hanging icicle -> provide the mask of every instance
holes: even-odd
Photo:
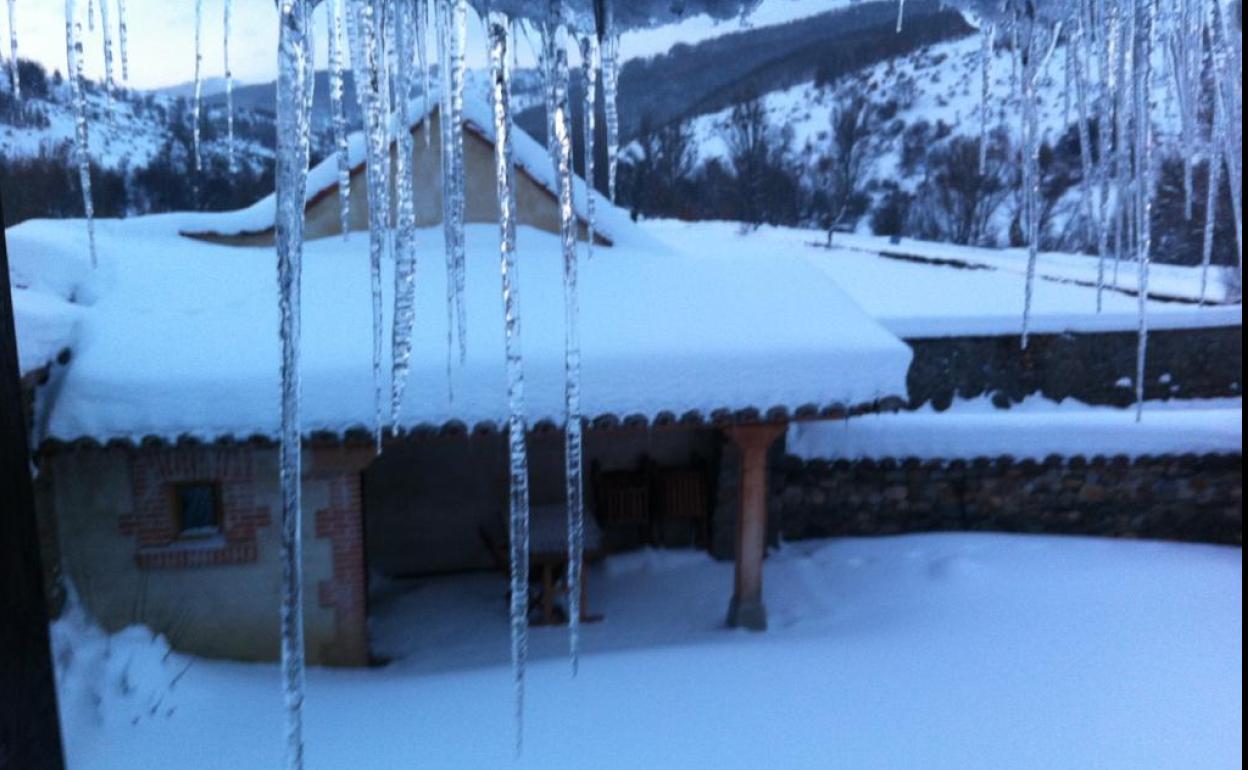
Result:
[[[282,555],[281,664],[286,715],[286,770],[303,770],[302,716],[305,672],[304,664],[302,546],[300,380],[300,330],[302,254],[307,174],[310,143],[310,117],[306,95],[310,88],[307,26],[310,10],[303,0],[286,0],[280,5],[278,62],[276,190],[277,206],[275,227],[279,294],[280,336],[282,346],[280,476],[282,499]]]
[[[1136,204],[1138,211],[1138,234],[1137,253],[1138,343],[1136,369],[1136,421],[1142,420],[1145,392],[1145,375],[1148,340],[1148,287],[1151,252],[1151,225],[1154,179],[1152,122],[1150,116],[1150,101],[1152,90],[1152,61],[1154,21],[1154,0],[1133,0],[1139,5],[1134,8],[1135,47],[1133,86],[1135,105],[1134,136],[1136,164]]]
[[[192,118],[192,128],[194,167],[197,172],[202,170],[201,137],[202,77],[202,9],[203,0],[195,0],[195,55]]]
[[[104,88],[106,103],[106,118],[110,128],[115,127],[115,116],[114,93],[115,88],[113,46],[110,21],[110,11],[109,0],[100,0],[99,8],[103,39],[103,53],[105,72]]]
[[[348,150],[348,128],[345,107],[345,69],[343,51],[345,45],[344,12],[343,0],[329,0],[327,7],[328,24],[329,92],[331,112],[331,125],[333,133],[337,168],[337,189],[339,208],[339,223],[344,240],[349,237],[351,208],[350,199],[350,162]]]
[[[596,233],[595,167],[594,146],[596,123],[597,89],[597,80],[599,67],[599,53],[596,38],[591,35],[581,39],[580,48],[582,63],[582,78],[584,85],[582,153],[586,194],[587,244],[587,258],[593,258]]]
[[[554,57],[552,64],[554,108],[553,123],[556,158],[555,168],[561,227],[560,233],[564,266],[565,334],[565,466],[568,554],[567,590],[570,654],[574,676],[578,669],[584,534],[582,415],[580,409],[580,380],[581,358],[579,331],[579,312],[577,222],[573,198],[573,133],[569,94],[569,69],[566,28],[558,22],[559,0],[551,0],[552,26],[555,30]]]
[[[1035,17],[1035,8],[1029,7],[1030,17],[1025,19],[1015,18],[1015,27],[1026,25],[1023,31],[1019,77],[1021,90],[1023,129],[1023,193],[1028,252],[1021,345],[1025,349],[1029,342],[1031,310],[1038,256],[1040,236],[1039,205],[1039,130],[1037,84],[1060,37],[1060,23],[1052,30]]]
[[[985,21],[981,30],[981,51],[980,55],[981,71],[980,135],[978,163],[978,172],[981,177],[986,173],[989,135],[991,91],[991,67],[994,54],[994,29],[993,25]]]
[[[224,0],[223,41],[223,55],[226,107],[227,143],[228,169],[232,173],[237,172],[237,158],[235,140],[235,132],[233,98],[233,78],[230,60],[230,41],[232,30],[232,14],[233,0]]]
[[[413,80],[415,16],[417,12],[411,3],[401,1],[394,4],[396,71],[395,81],[398,110],[395,174],[397,205],[395,249],[395,287],[392,344],[391,417],[394,434],[398,434],[401,407],[407,382],[412,354],[412,337],[415,315],[416,230],[415,197],[412,163],[415,149],[411,128],[414,122],[411,107]]]
[[[390,236],[388,117],[384,110],[383,91],[386,84],[383,70],[384,56],[381,41],[382,36],[380,11],[371,0],[351,0],[351,12],[353,80],[364,120],[367,162],[366,174],[369,215],[369,258],[372,305],[372,351],[374,398],[374,440],[377,453],[381,452],[383,433],[382,363],[383,335],[382,260]]]
[[[18,36],[16,26],[16,0],[8,0],[8,13],[10,56],[9,66],[10,70],[10,75],[14,99],[21,100],[21,89],[18,54]]]
[[[904,11],[905,5],[905,0],[898,0],[898,11],[895,31],[899,34],[902,32],[903,28]]]
[[[1077,107],[1077,129],[1080,147],[1081,178],[1080,183],[1081,207],[1083,211],[1085,239],[1088,244],[1097,243],[1100,227],[1096,219],[1096,210],[1093,203],[1092,178],[1093,171],[1091,149],[1091,136],[1089,127],[1088,86],[1088,58],[1085,54],[1090,50],[1084,10],[1085,0],[1080,0],[1073,40],[1068,41],[1067,56],[1074,85]],[[1103,282],[1104,264],[1103,253],[1098,253],[1098,268],[1097,283],[1099,287]],[[1098,291],[1097,312],[1102,308]]]
[[[500,268],[504,317],[508,421],[510,604],[511,655],[514,691],[515,747],[518,756],[523,746],[523,724],[528,628],[529,591],[529,479],[526,440],[527,428],[521,336],[520,296],[518,290],[518,264],[515,253],[515,228],[516,220],[508,48],[515,40],[509,40],[509,23],[507,17],[498,13],[490,13],[487,23],[490,53],[491,86],[495,137],[495,163],[497,198],[500,212]]]
[[[608,174],[608,196],[611,201],[615,203],[617,192],[619,141],[618,87],[619,71],[619,37],[614,23],[613,0],[606,0],[601,45],[604,112],[606,127]]]
[[[460,364],[465,363],[467,356],[466,263],[464,232],[466,207],[466,168],[463,126],[464,122],[464,98],[466,83],[467,9],[467,0],[450,0],[449,16],[448,61],[450,136],[451,140],[450,209],[455,268],[454,277],[456,336]]]
[[[90,158],[87,107],[85,85],[82,73],[82,62],[83,50],[80,25],[76,17],[75,0],[65,0],[66,26],[67,72],[71,91],[71,98],[75,111],[75,154],[83,200],[84,215],[87,225],[90,260],[93,267],[97,265],[94,216],[90,169]]]
[[[128,81],[129,72],[128,49],[128,29],[125,0],[117,0],[118,20],[118,40],[121,63],[123,81]]]

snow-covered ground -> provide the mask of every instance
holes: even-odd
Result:
[[[1137,423],[1135,411],[1111,407],[1095,407],[1070,399],[1059,403],[1035,395],[1005,411],[995,408],[989,398],[957,399],[946,412],[938,412],[929,405],[914,412],[862,416],[847,421],[796,423],[789,428],[786,451],[805,459],[913,458],[946,460],[1009,456],[1040,460],[1049,457],[1139,456],[1196,453],[1242,454],[1242,398],[1204,399],[1146,402],[1144,417]]]
[[[656,220],[643,223],[646,230],[664,242],[695,244],[702,250],[728,257],[756,257],[760,254],[801,254],[882,325],[903,338],[967,335],[1017,334],[1021,332],[1025,281],[1025,259],[1015,251],[956,246],[905,239],[897,246],[882,237],[836,234],[833,250],[824,248],[825,232],[795,228],[764,227],[748,232],[739,223]],[[1077,282],[1090,275],[1095,284],[1096,259],[1071,255],[1045,253],[1038,266],[1031,323],[1032,331],[1049,333],[1115,331],[1135,331],[1138,323],[1138,300],[1123,292],[1105,291],[1103,311],[1096,313],[1096,289]],[[1154,301],[1147,303],[1151,329],[1241,325],[1242,304],[1201,307],[1188,303]],[[1198,295],[1200,269],[1166,266],[1159,271],[1158,287],[1179,296]],[[880,253],[894,253],[938,260],[957,260],[986,268],[972,269],[886,257]],[[1123,265],[1123,274],[1133,271],[1135,265]]]
[[[791,543],[767,561],[765,592],[772,626],[764,635],[722,629],[733,567],[693,552],[646,552],[612,558],[592,570],[591,604],[606,620],[585,628],[580,676],[571,679],[563,628],[533,629],[524,755],[514,760],[504,578],[490,574],[433,579],[385,587],[375,598],[375,647],[394,662],[371,670],[310,670],[305,711],[308,768],[630,768],[958,768],[1239,769],[1242,758],[1242,552],[1239,548],[1071,538],[959,534]],[[53,625],[67,748],[71,770],[252,768],[280,766],[282,703],[277,665],[215,662],[168,653],[163,641],[136,627],[107,639],[72,616]]]

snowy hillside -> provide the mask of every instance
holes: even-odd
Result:
[[[90,148],[92,161],[107,169],[138,168],[149,164],[173,137],[176,123],[189,119],[189,102],[167,94],[126,91],[115,94],[110,115],[109,101],[101,88],[92,83],[87,93],[90,133]],[[28,158],[51,153],[63,145],[72,145],[75,122],[68,84],[49,81],[47,94],[23,93],[24,108],[45,117],[46,121],[35,119],[28,125],[0,120],[0,155],[9,158]],[[272,161],[271,117],[249,112],[236,117],[236,151],[241,162]],[[204,112],[204,152],[206,156],[226,156],[227,150],[224,110],[209,109]],[[0,79],[0,90],[9,96],[11,89],[8,79]],[[248,130],[256,123],[268,128],[267,132]]]
[[[828,144],[832,112],[854,93],[862,93],[887,116],[882,129],[871,138],[869,175],[877,180],[891,180],[912,191],[924,169],[907,167],[903,162],[906,129],[926,121],[931,127],[927,137],[938,142],[957,135],[978,140],[983,122],[981,36],[973,34],[960,39],[923,48],[910,54],[869,67],[824,86],[811,80],[793,87],[768,93],[763,98],[770,124],[790,133],[794,149],[817,152]],[[1055,143],[1079,119],[1074,88],[1066,79],[1066,47],[1056,49],[1039,84],[1039,115],[1043,141]],[[1021,111],[1014,85],[1014,67],[1010,50],[997,46],[989,67],[988,131],[1004,130],[1017,136]],[[690,120],[699,160],[728,159],[725,130],[733,111],[729,108]],[[1156,125],[1163,145],[1175,145],[1178,116],[1173,105],[1172,81],[1160,78],[1155,83],[1154,103],[1161,118]]]

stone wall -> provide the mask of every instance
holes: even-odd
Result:
[[[915,354],[906,380],[912,409],[930,402],[938,409],[946,409],[955,397],[969,398],[989,394],[1000,408],[1036,393],[1055,400],[1071,397],[1090,404],[1124,406],[1134,402],[1133,382],[1136,368],[1137,335],[1133,332],[1108,332],[1104,333],[1032,335],[1027,350],[1022,349],[1018,335],[906,339]],[[1150,335],[1145,377],[1146,399],[1234,397],[1242,395],[1242,326],[1152,331]]]
[[[789,455],[772,467],[769,514],[785,539],[888,534],[945,530],[1010,532],[1135,537],[1242,545],[1242,455],[1187,455],[1162,457],[1069,459],[1053,457],[1043,462],[1006,458],[948,462],[892,461],[803,461]]]

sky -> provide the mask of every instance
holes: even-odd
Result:
[[[162,88],[194,80],[195,0],[126,0],[130,77],[125,86],[138,89]],[[691,17],[679,23],[624,35],[620,48],[625,59],[665,52],[676,42],[690,43],[750,27],[781,23],[849,4],[851,0],[764,0],[748,19],[715,23],[706,16]],[[273,0],[235,0],[231,49],[232,67],[236,80],[242,83],[266,82],[275,78],[277,15]],[[65,70],[65,5],[58,0],[16,0],[16,22],[20,57],[38,60],[50,70]],[[203,77],[217,77],[223,74],[223,0],[203,0]],[[76,0],[84,34],[87,76],[97,80],[103,75],[102,30],[97,7],[95,32],[86,29],[86,0]],[[484,37],[478,22],[470,20],[469,66],[482,66],[485,62]],[[318,67],[325,63],[325,11],[318,11],[315,22],[320,42],[317,53]],[[0,41],[8,41],[9,17],[0,10]],[[117,0],[106,0],[112,10],[113,37],[116,41]],[[119,55],[114,41],[118,78],[120,74]],[[8,45],[0,45],[4,58],[8,58]]]

